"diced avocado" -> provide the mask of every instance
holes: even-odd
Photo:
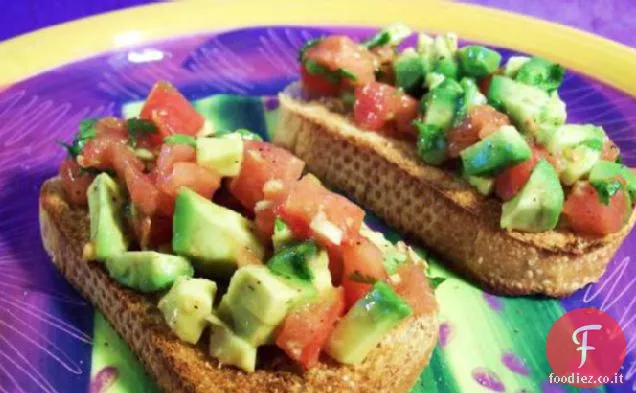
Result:
[[[218,314],[221,319],[232,327],[234,332],[249,344],[255,347],[273,343],[274,339],[274,333],[279,325],[275,324],[267,324],[258,319],[249,311],[244,308],[241,304],[231,305],[224,296],[221,301],[218,308]]]
[[[589,179],[590,183],[593,183],[611,180],[621,176],[625,182],[626,188],[629,193],[632,200],[636,200],[636,175],[632,169],[622,164],[606,161],[599,161],[593,167],[589,175]]]
[[[467,182],[478,190],[478,192],[485,196],[487,196],[491,194],[494,188],[495,183],[495,179],[493,177],[481,176],[464,176]]]
[[[459,101],[459,104],[457,108],[453,126],[459,126],[466,118],[471,107],[478,105],[482,105],[487,103],[487,98],[480,92],[479,88],[473,79],[469,78],[464,78],[459,82],[463,90],[463,95]]]
[[[288,309],[296,300],[299,294],[296,290],[288,285],[281,279],[269,271],[267,267],[256,265],[249,265],[241,268],[236,272],[232,278],[227,292],[223,299],[227,298],[230,308],[240,305],[250,312],[261,321],[266,324],[276,325],[282,321],[286,315]]]
[[[447,151],[448,147],[444,131],[440,128],[431,124],[425,124],[417,120],[414,123],[418,130],[417,151],[421,160],[427,164],[438,165],[444,162],[447,158]]]
[[[181,277],[176,280],[168,293],[159,301],[158,306],[168,324],[175,334],[182,340],[195,345],[199,340],[201,335],[207,324],[206,319],[213,311],[214,298],[217,291],[217,286],[215,282],[207,279],[199,279],[185,278]]]
[[[246,341],[234,333],[231,328],[222,321],[216,315],[210,315],[207,319],[210,325],[209,354],[217,359],[223,364],[227,364],[232,365],[247,372],[252,372],[255,370],[256,362],[257,349]]]
[[[564,192],[555,169],[545,160],[541,160],[535,167],[527,183],[515,197],[503,204],[500,226],[506,229],[533,232],[542,232],[552,230],[557,226],[564,202]]]
[[[508,114],[521,131],[536,138],[539,143],[544,143],[542,133],[546,129],[557,127],[563,124],[566,119],[565,105],[560,99],[556,93],[550,94],[536,87],[517,82],[505,76],[496,75],[492,78],[487,96],[489,103],[499,110]]]
[[[285,246],[291,244],[294,240],[293,235],[288,225],[279,217],[276,217],[274,224],[274,232],[272,236],[272,241],[275,253],[276,252],[281,249]]]
[[[125,198],[120,186],[106,173],[100,173],[92,182],[87,191],[88,204],[90,221],[90,240],[93,247],[93,254],[95,259],[102,261],[109,257],[118,255],[127,251],[128,247],[128,241],[125,234],[123,223],[123,210]]]
[[[318,246],[312,241],[304,241],[304,242],[288,246],[281,249],[272,256],[267,263],[269,270],[277,276],[282,279],[291,287],[297,290],[303,299],[309,299],[315,297],[317,293],[316,289],[313,285],[314,275],[308,263],[318,254]]]
[[[496,173],[501,170],[510,165],[524,161],[530,158],[532,154],[532,150],[521,134],[512,126],[502,126],[496,131],[482,140],[463,150],[460,154],[465,174],[469,176],[482,176]]]
[[[427,74],[433,72],[437,60],[435,56],[434,45],[434,38],[423,33],[420,33],[418,36],[416,51],[419,55],[422,62],[423,68]]]
[[[422,99],[421,104],[424,113],[425,111],[424,123],[428,125],[433,125],[444,131],[452,126],[458,104],[464,92],[460,84],[456,81],[446,77],[442,82],[437,85]]]
[[[564,150],[559,158],[560,176],[561,182],[565,185],[570,186],[580,179],[584,178],[588,175],[592,168],[601,159],[601,151],[586,145],[582,144]]]
[[[497,51],[483,46],[475,45],[469,45],[458,50],[458,57],[461,70],[467,76],[478,78],[484,77],[494,72],[499,68],[501,60],[501,56]]]
[[[592,168],[600,159],[603,144],[606,138],[605,132],[602,128],[589,124],[582,125],[574,124],[570,124],[556,128],[547,138],[545,145],[549,152],[558,157],[561,170],[560,174],[561,180],[565,185],[572,185],[578,180],[588,175]]]
[[[433,55],[436,62],[434,67],[434,71],[442,74],[446,77],[452,79],[458,79],[460,69],[456,57],[457,57],[458,39],[457,35],[453,33],[446,33],[435,37],[433,44]]]
[[[174,217],[172,246],[175,253],[192,259],[195,269],[206,275],[228,279],[237,268],[237,260],[240,253],[249,252],[259,259],[263,259],[264,251],[262,243],[254,232],[253,224],[238,213],[220,206],[210,201],[187,188],[182,188],[176,199]]]
[[[393,64],[396,81],[397,86],[406,92],[412,95],[418,96],[422,94],[426,73],[429,71],[426,66],[421,56],[412,48],[407,48],[401,53]]]
[[[194,273],[193,267],[187,259],[183,257],[160,253],[152,251],[129,251],[106,259],[106,267],[111,277],[118,282],[123,285],[142,292],[155,292],[169,288],[178,277],[192,277]]]
[[[504,76],[515,79],[514,78],[521,67],[530,60],[530,57],[524,56],[511,56],[508,60],[504,68]]]
[[[199,138],[196,141],[196,162],[201,166],[212,169],[221,175],[230,177],[238,175],[240,171],[243,154],[243,141],[238,134],[234,134],[238,137]]]
[[[383,46],[397,46],[405,39],[412,34],[412,30],[407,25],[400,23],[394,23],[381,30],[373,36],[360,44],[370,49]]]
[[[309,268],[313,275],[312,283],[315,289],[320,293],[332,288],[332,281],[331,272],[329,268],[329,257],[327,251],[320,248],[316,255],[310,258],[309,263]]]
[[[335,327],[327,342],[326,351],[331,357],[343,364],[357,364],[363,361],[369,352],[383,339],[386,334],[403,320],[412,314],[412,310],[408,304],[398,296],[390,286],[382,281],[377,281],[368,294],[354,305]]]
[[[545,91],[550,93],[558,89],[558,88],[562,83],[565,71],[560,65],[540,57],[534,57],[526,62],[520,67],[515,76],[515,80],[532,86],[535,86]]]

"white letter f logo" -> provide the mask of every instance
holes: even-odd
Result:
[[[585,364],[586,360],[586,355],[588,350],[593,350],[596,348],[587,345],[587,338],[589,330],[599,330],[603,327],[600,325],[586,325],[579,328],[573,332],[572,339],[575,344],[581,344],[581,346],[577,348],[577,351],[582,351],[581,362],[578,368],[581,368]],[[577,338],[578,332],[583,332],[582,337],[582,345]]]

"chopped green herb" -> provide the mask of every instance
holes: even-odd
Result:
[[[432,287],[435,289],[441,285],[446,279],[447,278],[441,277],[428,277]]]
[[[591,182],[591,184],[597,191],[598,196],[600,201],[605,205],[609,205],[610,200],[622,187],[622,183],[616,179],[611,180]]]
[[[355,271],[349,275],[349,279],[356,282],[369,284],[373,284],[378,280],[374,277],[367,275],[363,274],[356,270],[357,271]]]
[[[343,78],[355,81],[356,77],[351,71],[341,68],[335,71],[333,71],[317,63],[312,60],[305,60],[304,65],[306,69],[310,74],[314,74],[323,75],[328,79],[330,83],[334,84],[338,84]]]
[[[96,135],[95,123],[98,121],[94,118],[86,118],[81,121],[79,126],[79,130],[75,136],[72,143],[70,145],[64,142],[58,141],[57,143],[61,146],[66,149],[69,156],[74,159],[80,154],[83,148],[87,141],[95,137]]]
[[[299,52],[299,61],[302,62],[304,61],[305,54],[308,49],[317,45],[323,38],[324,37],[321,37],[317,38],[311,39],[304,44],[301,48]]]
[[[196,139],[193,137],[188,135],[178,134],[173,134],[175,135],[171,135],[164,138],[164,143],[171,144],[184,144],[189,145],[193,147],[196,147]]]
[[[288,278],[293,278],[308,281],[313,279],[313,274],[308,265],[309,260],[317,254],[318,250],[317,245],[312,241],[305,241],[305,242],[283,248],[271,257],[267,263],[267,266],[272,273]]]
[[[403,24],[396,23],[381,30],[373,36],[361,43],[361,45],[369,49],[380,47],[387,45],[396,46],[400,44],[403,40],[412,34],[412,30],[407,26]]]
[[[138,138],[145,134],[155,133],[158,130],[155,124],[148,120],[134,117],[127,120],[127,125],[129,137],[129,141],[132,146],[136,146],[136,142]]]

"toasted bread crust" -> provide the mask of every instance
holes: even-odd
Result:
[[[55,264],[67,280],[101,312],[137,355],[160,388],[167,393],[260,392],[406,392],[416,381],[422,369],[428,362],[437,339],[438,325],[435,315],[427,315],[417,318],[410,318],[386,337],[361,365],[355,367],[339,365],[326,357],[322,358],[318,366],[305,373],[300,372],[288,357],[274,349],[263,358],[256,372],[246,373],[231,367],[222,367],[217,360],[207,355],[205,347],[198,348],[180,341],[170,330],[156,306],[157,301],[155,297],[137,293],[121,286],[111,279],[100,263],[82,261],[82,249],[89,236],[87,210],[70,207],[67,203],[59,179],[50,179],[42,186],[39,200],[41,235],[46,249]]]
[[[556,297],[568,295],[588,283],[597,281],[604,271],[607,264],[636,222],[636,214],[632,214],[629,222],[621,232],[603,237],[585,236],[562,230],[543,233],[526,233],[506,231],[499,228],[501,203],[494,198],[484,197],[452,172],[436,167],[422,164],[418,157],[413,143],[394,139],[357,129],[347,117],[331,112],[320,103],[300,101],[281,93],[281,110],[278,128],[273,142],[287,148],[306,162],[309,170],[326,182],[344,191],[362,206],[370,209],[398,230],[417,239],[449,259],[455,269],[481,282],[494,292],[510,295],[543,294]]]

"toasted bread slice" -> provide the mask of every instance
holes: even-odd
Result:
[[[568,295],[588,283],[597,281],[615,252],[635,224],[636,214],[632,214],[628,223],[621,232],[602,237],[580,235],[564,230],[541,233],[526,233],[501,230],[499,224],[501,204],[497,199],[483,196],[451,171],[420,163],[414,143],[389,138],[376,133],[363,131],[355,127],[348,117],[335,113],[319,102],[306,102],[284,93],[280,97],[281,104],[279,124],[273,142],[287,148],[306,162],[308,169],[327,183],[345,192],[359,204],[371,210],[397,229],[408,235],[413,236],[448,259],[457,270],[478,281],[498,293],[510,295],[543,294],[556,297]]]
[[[167,393],[301,392],[407,392],[416,381],[424,367],[428,362],[437,339],[438,323],[434,314],[409,319],[393,331],[372,351],[364,362],[357,366],[343,366],[324,356],[316,367],[307,372],[301,372],[285,354],[273,348],[261,357],[257,372],[246,373],[234,368],[220,365],[218,361],[208,355],[204,345],[197,347],[180,341],[169,329],[156,305],[158,300],[156,296],[143,295],[123,287],[110,278],[101,263],[82,261],[83,246],[89,237],[89,221],[86,209],[72,208],[67,202],[59,179],[50,179],[41,188],[39,203],[41,235],[46,249],[55,264],[67,280],[101,312],[137,355],[160,388]]]

